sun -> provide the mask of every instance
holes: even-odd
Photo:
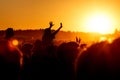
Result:
[[[94,32],[98,32],[99,33],[104,34],[113,33],[111,32],[113,28],[112,22],[112,19],[109,19],[111,18],[106,15],[101,14],[97,14],[92,16],[91,16],[88,21],[87,24],[88,25],[87,28],[89,28],[89,31]]]

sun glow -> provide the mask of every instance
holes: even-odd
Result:
[[[110,37],[112,38],[105,37],[107,36],[102,36],[101,38],[100,36],[99,42],[105,41],[109,41],[107,42],[112,43],[114,39],[115,38]]]
[[[93,32],[97,32],[103,34],[112,33],[113,29],[114,25],[113,27],[113,22],[111,18],[109,16],[102,14],[98,14],[91,16],[88,21],[87,24],[87,28],[89,28],[89,31]]]

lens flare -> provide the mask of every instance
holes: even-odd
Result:
[[[13,45],[16,46],[19,44],[18,40],[14,39],[12,42]]]

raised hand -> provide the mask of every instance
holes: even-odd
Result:
[[[62,27],[63,26],[62,23],[60,23],[60,27],[52,34],[55,35],[56,35]]]
[[[61,22],[60,24],[60,28],[64,27],[63,26]]]

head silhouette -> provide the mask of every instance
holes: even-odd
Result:
[[[51,20],[49,23],[50,26],[49,27],[51,30],[52,26],[54,26],[53,22]]]
[[[9,39],[14,36],[14,33],[13,28],[7,28],[5,32],[5,39]]]

